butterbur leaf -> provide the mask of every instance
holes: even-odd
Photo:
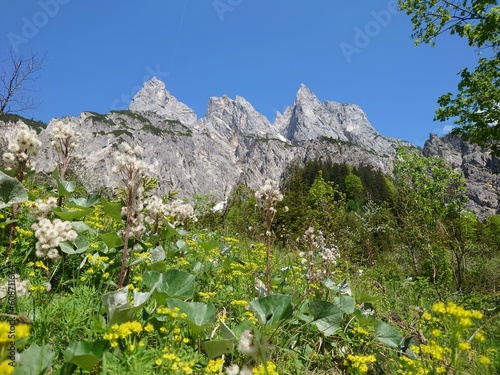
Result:
[[[120,247],[124,245],[123,239],[114,232],[110,232],[112,233],[100,233],[99,236],[104,243],[105,243],[108,248],[108,249]]]
[[[324,283],[325,286],[329,289],[345,295],[352,296],[352,292],[350,287],[345,278],[341,283],[340,282],[337,286],[331,279],[328,278]]]
[[[382,322],[378,322],[375,326],[376,335],[376,339],[381,342],[393,348],[399,348],[401,342],[403,338],[402,334],[394,327],[386,323]]]
[[[78,367],[75,364],[67,362],[59,369],[58,375],[70,375],[74,374]]]
[[[92,234],[96,234],[97,232],[85,223],[81,221],[73,221],[72,224],[73,229],[78,233],[81,234],[81,233],[88,232]]]
[[[309,310],[313,317],[311,324],[315,325],[321,333],[322,332],[325,336],[333,335],[339,329],[344,313],[341,309],[334,304],[330,302],[326,301],[313,301],[308,304]]]
[[[11,177],[0,171],[0,209],[10,206],[17,203],[21,203],[28,200],[28,195],[26,190],[22,184],[15,178]]]
[[[164,249],[160,244],[153,249],[149,251],[151,255],[149,259],[150,259],[151,263],[153,263],[164,260],[165,258],[165,251]]]
[[[209,240],[211,241],[202,242],[198,242],[198,245],[204,249],[205,253],[207,253],[211,251],[211,250],[219,247],[219,243],[215,240]]]
[[[50,368],[55,357],[55,353],[51,350],[49,345],[46,344],[41,347],[34,343],[21,353],[18,362],[12,375],[44,375]]]
[[[99,195],[95,194],[91,194],[87,197],[88,198],[78,197],[79,198],[73,197],[69,199],[65,202],[66,206],[72,207],[83,208],[88,208],[92,206],[101,201],[101,197]]]
[[[128,286],[127,286],[117,291],[113,292],[104,295],[102,299],[104,308],[107,314],[109,326],[132,320],[135,315],[135,308],[128,301]]]
[[[406,336],[408,337],[403,337],[399,345],[399,349],[404,352],[409,353],[407,352],[414,353],[408,348],[411,346],[418,346],[418,343],[414,336]]]
[[[349,296],[345,295],[341,295],[340,297],[334,297],[334,302],[336,306],[340,308],[343,312],[347,314],[351,314],[354,312],[356,304],[355,299]]]
[[[155,299],[160,304],[164,304],[167,298],[184,298],[182,299],[192,298],[194,294],[195,276],[183,271],[175,269],[172,269],[161,273],[154,271],[148,271],[143,274],[143,280],[146,285],[150,287],[156,284]]]
[[[146,303],[149,298],[153,293],[157,286],[157,284],[154,284],[149,292],[139,292],[133,291],[134,307],[136,308],[140,307],[144,304]]]
[[[55,207],[53,210],[54,214],[60,218],[67,221],[71,221],[76,219],[80,219],[86,216],[92,212],[92,208],[81,209],[83,210],[65,210],[60,207]]]
[[[179,240],[175,243],[180,252],[181,251],[185,252],[189,250],[189,245],[183,240]]]
[[[204,342],[202,346],[209,359],[212,359],[220,356],[224,354],[226,355],[231,354],[234,350],[234,344],[235,340],[231,339],[225,339],[221,340],[216,340]]]
[[[221,335],[223,339],[232,340],[236,340],[237,338],[234,332],[222,321],[220,321],[220,323]]]
[[[101,201],[106,217],[107,216],[119,222],[123,221],[122,220],[121,213],[121,203],[113,203],[106,200],[106,199],[102,198]]]
[[[64,358],[66,362],[74,364],[85,371],[90,371],[101,359],[106,345],[106,341],[99,341],[95,343],[91,344],[85,341],[81,341],[79,342],[73,342],[69,344],[67,348],[64,352]]]
[[[283,320],[287,319],[292,315],[293,309],[290,295],[272,294],[265,297],[254,300],[250,302],[250,307],[254,312],[260,323],[266,326],[266,328],[274,328]]]
[[[166,234],[167,238],[182,237],[181,233],[170,223],[168,222],[167,221],[164,227],[166,232]]]
[[[53,172],[53,176],[55,179],[57,183],[58,190],[59,196],[64,196],[68,197],[75,191],[76,187],[76,181],[68,181],[64,180],[61,178],[57,169],[56,168]]]
[[[81,235],[78,235],[75,241],[75,246],[69,242],[68,241],[64,241],[59,244],[59,247],[63,253],[70,254],[70,255],[75,254],[83,253],[84,252],[89,248],[90,244],[89,240],[85,236]]]
[[[167,299],[167,306],[171,309],[179,308],[179,316],[183,313],[187,315],[184,319],[193,332],[195,334],[196,334],[216,323],[215,315],[217,310],[212,303],[205,304],[198,302],[187,302],[177,299]]]

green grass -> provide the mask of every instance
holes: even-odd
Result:
[[[147,222],[145,232],[129,241],[129,249],[135,249],[125,257],[127,273],[123,289],[116,288],[123,258],[123,233],[127,230],[120,215],[122,203],[117,197],[112,204],[97,201],[86,216],[75,220],[71,225],[79,231],[81,248],[64,247],[67,252],[58,260],[39,259],[35,254],[37,238],[30,227],[35,220],[32,207],[36,198],[45,199],[56,192],[31,181],[24,181],[30,188],[30,201],[20,204],[12,252],[7,254],[9,227],[6,221],[13,216],[12,203],[0,210],[0,282],[8,280],[12,266],[31,286],[29,294],[17,296],[16,312],[32,320],[30,336],[15,342],[21,354],[19,369],[45,362],[47,368],[36,372],[43,374],[133,374],[144,373],[167,374],[223,374],[220,364],[253,367],[255,373],[264,374],[263,363],[268,365],[268,375],[341,374],[409,374],[440,371],[481,375],[500,371],[500,329],[497,293],[484,288],[481,292],[457,292],[447,285],[437,285],[428,277],[412,275],[409,256],[396,240],[383,249],[370,245],[368,234],[360,232],[369,214],[351,212],[340,215],[344,205],[326,200],[329,184],[317,184],[295,203],[295,216],[300,203],[311,206],[300,211],[293,230],[289,226],[292,218],[280,202],[267,235],[263,216],[255,207],[255,191],[242,187],[226,217],[214,217],[213,211],[197,222],[185,221],[186,227],[172,228],[173,213],[161,218],[157,227]],[[335,261],[324,260],[325,248],[339,249]],[[0,365],[5,358],[5,332],[0,330]],[[313,237],[305,236],[304,229],[317,224]],[[114,136],[131,135],[126,129],[114,129]],[[10,311],[9,299],[0,301],[1,310]],[[271,292],[267,293],[265,284],[269,275]],[[374,261],[367,263],[366,254],[369,250]],[[171,121],[170,126],[175,129],[184,125]],[[385,236],[387,240],[399,233],[393,231]],[[496,239],[492,221],[491,240]],[[146,194],[154,187],[147,185]]]

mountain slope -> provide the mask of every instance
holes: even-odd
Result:
[[[82,156],[74,168],[84,186],[90,191],[113,186],[117,183],[117,177],[110,172],[114,163],[113,154],[123,140],[133,145],[140,144],[145,150],[143,158],[149,167],[148,175],[160,179],[159,194],[164,194],[173,189],[188,197],[198,194],[212,193],[222,200],[237,183],[244,183],[255,190],[268,178],[279,180],[290,164],[315,159],[330,160],[335,163],[347,163],[355,166],[363,164],[386,173],[392,172],[392,163],[398,145],[413,146],[407,142],[382,136],[370,124],[365,113],[356,105],[329,101],[322,103],[305,85],[301,85],[297,93],[294,104],[288,107],[283,114],[278,113],[272,125],[265,116],[259,113],[243,98],[238,96],[233,100],[226,96],[210,98],[204,118],[197,119],[194,111],[167,91],[163,82],[154,78],[145,83],[133,99],[128,110],[111,112],[104,115],[86,111],[79,116],[53,119],[41,134],[44,146],[38,158],[37,171],[50,173],[55,167],[54,152],[50,144],[53,126],[59,121],[76,123],[81,136],[79,151]],[[464,167],[458,161],[456,150],[438,143],[436,139],[430,138],[435,148],[425,146],[429,153],[438,153],[446,149],[445,156],[454,160],[456,167]],[[486,207],[484,212],[493,212],[499,208],[491,188],[489,193],[482,198],[478,197],[475,202]],[[15,125],[3,125],[4,138]],[[0,134],[0,152],[6,144]],[[479,179],[477,184],[490,183]]]

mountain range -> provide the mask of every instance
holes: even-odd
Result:
[[[113,154],[119,143],[125,141],[132,145],[141,145],[145,150],[143,158],[149,167],[148,175],[159,179],[159,195],[164,194],[170,190],[178,190],[182,196],[191,197],[195,194],[214,193],[218,199],[224,199],[236,184],[243,183],[256,190],[268,178],[280,180],[289,165],[315,159],[355,165],[366,165],[390,175],[398,146],[414,147],[411,143],[379,134],[369,122],[365,113],[356,105],[330,101],[322,102],[303,84],[299,88],[294,101],[283,113],[278,113],[272,125],[265,116],[257,112],[248,101],[238,95],[234,100],[226,96],[210,97],[204,117],[198,119],[195,112],[185,104],[180,102],[165,88],[165,84],[153,77],[136,94],[127,110],[112,111],[106,114],[83,112],[77,117],[64,117],[52,120],[40,135],[44,146],[38,158],[37,167],[38,172],[51,172],[55,166],[55,153],[50,144],[52,128],[58,120],[76,123],[81,134],[79,149],[81,157],[74,169],[88,192],[115,185],[117,177],[110,172],[114,163]],[[469,207],[482,217],[499,212],[499,176],[490,172],[500,171],[500,163],[486,152],[455,137],[440,138],[432,135],[423,148],[424,155],[440,155],[465,172],[470,200]],[[16,127],[14,123],[0,124],[6,131],[0,138],[0,151],[5,148],[7,134]]]

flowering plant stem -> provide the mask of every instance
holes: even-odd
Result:
[[[8,246],[6,254],[9,255],[11,252],[15,236],[16,222],[12,222],[14,223],[10,224],[10,229]],[[16,176],[17,180],[21,183],[22,183],[24,178],[26,167],[26,162],[21,162],[20,165],[19,170]],[[19,208],[19,203],[15,203],[12,207],[12,220],[16,221],[18,216]]]
[[[127,260],[128,246],[129,239],[130,235],[131,217],[132,213],[132,207],[134,194],[134,190],[131,186],[127,186],[129,187],[128,192],[127,211],[126,228],[125,233],[123,253],[122,262],[119,279],[118,284],[118,288],[122,288],[125,277],[125,272]]]

